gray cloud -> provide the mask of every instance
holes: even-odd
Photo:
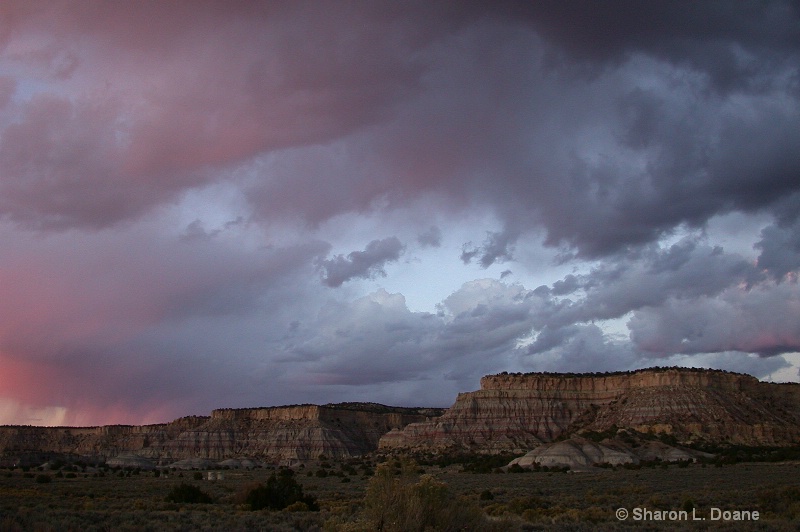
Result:
[[[548,319],[547,325],[552,326],[619,318],[632,311],[648,307],[657,307],[672,298],[687,300],[714,296],[734,285],[756,281],[759,275],[753,264],[740,255],[724,253],[721,249],[699,244],[694,238],[689,237],[665,249],[655,246],[634,254],[618,257],[616,261],[609,260],[586,274],[576,275],[572,274],[555,283],[549,292],[556,296],[563,296],[580,293],[579,297],[558,308]]]
[[[330,259],[323,260],[319,263],[324,272],[323,282],[329,287],[339,287],[345,282],[355,278],[369,279],[380,275],[385,276],[384,266],[388,263],[398,260],[405,247],[397,237],[389,237],[381,240],[374,240],[368,243],[364,251],[353,251],[346,256],[339,254]]]
[[[444,301],[442,315],[409,311],[402,295],[388,293],[382,290],[348,303],[330,303],[315,317],[305,322],[282,348],[282,360],[304,385],[348,386],[352,393],[357,389],[373,390],[373,400],[386,400],[414,391],[418,396],[403,396],[404,401],[418,404],[424,397],[437,404],[450,404],[453,390],[471,386],[484,374],[513,366],[517,341],[529,334],[533,322],[532,301],[525,299],[526,291],[518,286],[509,286],[494,280],[469,282]],[[441,384],[421,391],[412,383],[426,381],[435,375]]]
[[[789,352],[800,351],[800,309],[796,303],[800,297],[797,283],[765,284],[749,290],[733,287],[726,290],[717,298],[699,298],[691,300],[671,299],[659,306],[638,310],[629,321],[631,339],[638,349],[650,353],[665,355],[676,353],[690,354],[735,351],[771,356]]]
[[[441,247],[441,242],[442,234],[440,228],[436,226],[431,226],[428,230],[418,235],[417,241],[421,246],[426,247]]]
[[[506,231],[498,232],[493,232],[489,231],[486,238],[481,247],[471,247],[471,243],[464,244],[460,258],[466,265],[477,257],[478,261],[483,268],[487,268],[496,263],[500,263],[513,260],[513,244],[517,236]]]
[[[560,371],[579,372],[616,371],[632,369],[642,364],[641,356],[637,354],[629,342],[612,340],[595,324],[582,324],[552,329],[546,328],[537,335],[536,339],[525,351],[523,358],[525,366],[536,371]]]
[[[739,90],[753,88],[753,83],[760,78],[763,84],[776,63],[784,63],[796,58],[798,47],[800,8],[792,1],[757,2],[745,1],[733,5],[723,0],[714,0],[698,4],[689,0],[644,5],[634,0],[623,0],[602,6],[588,0],[568,3],[549,1],[514,6],[514,13],[531,25],[560,50],[578,60],[590,63],[623,61],[626,55],[641,52],[704,72],[719,90]]]
[[[758,260],[758,266],[777,279],[783,279],[786,275],[791,273],[795,274],[800,267],[800,217],[791,224],[775,224],[762,229],[761,240],[754,246],[761,251]]]

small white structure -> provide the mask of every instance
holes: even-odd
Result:
[[[223,472],[219,471],[209,471],[207,474],[207,479],[210,481],[223,480],[224,478]]]

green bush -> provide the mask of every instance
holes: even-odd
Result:
[[[184,483],[183,483],[173,488],[166,498],[166,502],[181,503],[209,503],[213,502],[211,496],[204,492],[196,486]]]
[[[384,464],[377,468],[374,476],[368,484],[365,500],[365,514],[376,530],[409,532],[429,530],[451,531],[462,530],[489,530],[488,524],[481,511],[474,502],[463,498],[456,498],[450,493],[447,485],[437,480],[431,475],[416,476],[416,467],[406,464],[402,466],[400,475],[395,474],[394,467]]]
[[[279,475],[272,474],[267,481],[266,485],[260,484],[248,492],[245,498],[245,503],[253,510],[260,510],[266,508],[274,510],[281,510],[290,506],[295,510],[300,507],[297,503],[302,503],[310,510],[315,511],[320,510],[315,498],[309,495],[304,495],[302,486],[293,478],[293,472],[289,470],[282,470]]]
[[[49,483],[52,481],[52,477],[50,475],[46,474],[37,474],[35,478],[35,482],[38,483]]]

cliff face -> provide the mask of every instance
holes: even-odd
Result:
[[[248,458],[274,462],[315,459],[321,455],[338,459],[361,455],[379,448],[459,449],[480,452],[508,451],[523,452],[554,439],[590,431],[602,432],[614,427],[638,431],[671,434],[682,444],[700,441],[761,446],[800,445],[800,385],[763,383],[750,376],[719,371],[659,368],[628,373],[583,375],[559,374],[494,375],[483,377],[479,391],[459,394],[454,405],[448,410],[399,408],[367,403],[214,410],[209,417],[189,416],[163,424],[139,426],[67,427],[0,426],[0,457],[10,462],[20,457],[65,454],[107,458],[130,453],[163,464],[188,459],[207,459],[217,461],[234,458]]]
[[[584,431],[604,431],[614,426],[645,432],[668,433],[686,443],[702,440],[710,442],[752,445],[788,445],[800,443],[800,385],[763,383],[750,376],[719,371],[672,368],[645,370],[628,373],[589,375],[554,374],[496,375],[483,377],[480,391],[459,394],[455,403],[442,417],[421,423],[413,423],[401,430],[393,430],[381,439],[380,448],[453,448],[486,451],[511,450],[521,452],[564,435]]]
[[[165,424],[138,426],[108,426],[83,428],[65,427],[34,427],[12,426],[0,427],[0,454],[7,456],[55,453],[109,458],[124,453],[131,453],[163,463],[190,458],[203,458],[215,460],[244,457],[275,461],[315,459],[321,454],[334,458],[345,458],[360,455],[376,449],[381,435],[393,429],[399,429],[412,422],[420,422],[442,413],[442,409],[418,409],[385,407],[381,405],[359,403],[321,406],[310,405],[264,408],[215,410],[210,417],[186,417]]]

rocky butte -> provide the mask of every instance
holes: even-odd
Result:
[[[676,368],[656,368],[627,372],[587,374],[501,374],[482,377],[479,391],[460,393],[450,409],[389,407],[372,403],[353,403],[214,410],[210,416],[187,416],[168,423],[142,426],[60,427],[0,426],[0,456],[5,461],[40,463],[57,454],[105,459],[116,458],[165,465],[179,462],[239,460],[289,464],[324,456],[335,459],[349,458],[378,450],[409,450],[525,453],[542,446],[531,458],[541,462],[550,455],[578,449],[587,456],[616,456],[617,449],[604,443],[605,448],[579,439],[552,449],[546,446],[551,442],[622,429],[635,433],[671,435],[671,440],[681,444],[706,443],[763,446],[787,446],[800,444],[800,384],[768,384],[748,375],[715,370]]]
[[[343,403],[324,405],[304,405],[276,407],[214,410],[210,416],[183,417],[168,423],[140,426],[60,427],[0,426],[0,455],[7,461],[42,461],[53,455],[66,455],[105,459],[120,455],[140,457],[164,464],[187,459],[204,459],[218,461],[233,458],[245,458],[271,462],[289,463],[317,458],[321,455],[338,459],[361,455],[376,449],[380,437],[391,430],[401,428],[409,423],[423,421],[442,414],[443,409],[390,407],[372,403]]]
[[[736,444],[758,446],[788,446],[800,443],[800,385],[766,383],[748,375],[715,370],[680,368],[653,368],[635,371],[599,374],[553,374],[545,373],[488,375],[482,378],[479,391],[459,394],[454,405],[440,417],[393,430],[380,439],[379,448],[386,449],[462,450],[480,452],[525,452],[547,442],[575,434],[606,431],[612,428],[624,428],[643,433],[669,434],[681,444],[701,443]]]

